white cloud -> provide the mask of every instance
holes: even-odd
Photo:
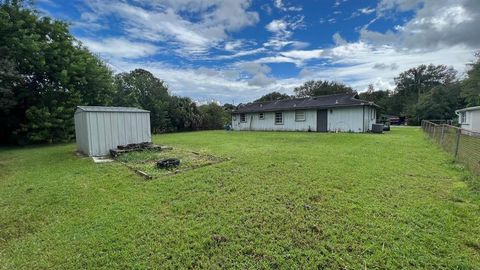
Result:
[[[200,54],[208,52],[208,50],[227,38],[229,33],[237,31],[245,27],[256,24],[259,20],[258,13],[249,10],[250,0],[240,0],[224,1],[220,0],[204,1],[187,0],[154,2],[138,0],[136,4],[109,0],[87,0],[86,2],[94,14],[100,18],[113,17],[117,18],[124,32],[132,37],[153,42],[166,42],[177,47],[176,53]],[[195,20],[183,15],[183,11],[194,13],[201,19]]]
[[[281,49],[286,46],[298,41],[291,41],[290,38],[293,34],[294,30],[295,30],[305,27],[304,20],[304,16],[300,16],[288,17],[288,16],[281,19],[272,20],[269,24],[267,24],[265,28],[269,31],[273,33],[274,35],[268,42],[264,43],[264,46],[273,48],[274,49]]]
[[[211,57],[211,59],[218,60],[227,59],[231,59],[245,56],[257,54],[267,51],[266,50],[265,48],[256,48],[258,49],[246,50],[241,50],[233,54],[223,55],[219,55]]]
[[[345,39],[343,39],[341,35],[337,32],[332,36],[332,37],[336,45],[343,45],[347,43]]]
[[[238,65],[240,69],[252,75],[254,75],[260,73],[269,73],[271,72],[271,68],[269,66],[261,64],[254,62],[242,62],[244,63],[239,63]]]
[[[462,44],[473,47],[477,47],[480,43],[480,35],[477,34],[480,23],[480,1],[476,0],[447,0],[443,1],[433,0],[410,0],[406,1],[394,0],[383,0],[377,7],[378,17],[383,17],[390,12],[414,10],[415,14],[414,17],[403,24],[395,27],[396,32],[390,31],[383,33],[369,30],[365,26],[361,31],[361,39],[370,42],[381,44],[389,43],[397,47],[404,47],[416,49],[429,50],[433,48],[439,49]]]
[[[248,81],[248,85],[253,86],[257,86],[264,87],[271,84],[275,82],[275,79],[271,77],[269,77],[263,73],[259,73],[255,75]]]
[[[305,60],[321,58],[324,51],[325,50],[320,49],[317,49],[313,50],[295,50],[283,52],[280,53],[280,55],[291,58],[301,60]]]
[[[151,44],[142,42],[136,42],[130,41],[125,38],[119,37],[121,38],[108,38],[101,40],[94,40],[86,38],[81,38],[81,40],[85,46],[89,48],[93,52],[98,53],[102,55],[111,56],[121,58],[138,58],[150,56],[156,54],[157,50],[157,47]]]
[[[286,21],[282,20],[274,20],[270,22],[266,27],[267,30],[276,34],[283,34],[288,31],[288,24]]]
[[[278,9],[285,12],[288,11],[301,11],[304,9],[300,6],[295,6],[287,5],[282,1],[284,0],[274,0],[274,6]]]
[[[366,14],[367,15],[372,13],[375,12],[376,9],[372,8],[367,8],[369,7],[365,8],[358,9],[358,13],[359,12],[363,14]]]

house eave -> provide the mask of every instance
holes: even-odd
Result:
[[[323,109],[344,108],[353,107],[368,106],[380,108],[381,107],[372,102],[364,102],[366,103],[352,104],[348,104],[340,105],[338,104],[326,106],[318,106],[302,107],[282,108],[266,109],[244,110],[234,110],[233,109],[232,114],[245,113],[250,113],[271,112],[287,111],[304,110],[316,110]]]

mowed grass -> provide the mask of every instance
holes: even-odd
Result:
[[[73,144],[0,150],[0,266],[4,269],[144,269],[199,268],[362,269],[480,269],[480,192],[477,179],[457,165],[452,163],[452,159],[424,137],[420,130],[415,128],[396,128],[384,135],[362,134],[330,134],[282,132],[233,132],[217,131],[159,135],[154,137],[154,142],[231,159],[220,163],[177,174],[146,181],[120,163],[94,164],[90,159],[75,157]]]

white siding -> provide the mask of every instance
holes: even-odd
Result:
[[[132,143],[151,142],[150,119],[149,112],[87,112],[78,110],[75,116],[75,123],[77,147],[79,151],[90,156],[101,156],[109,154],[109,150],[115,148],[119,145],[124,145]]]
[[[312,131],[316,131],[316,110],[306,110],[305,117],[305,121],[295,121],[295,111],[283,111],[283,124],[275,124],[275,112],[265,112],[263,120],[259,119],[259,113],[246,113],[246,122],[240,122],[240,116],[238,113],[234,121],[235,116],[232,117],[232,126],[234,130],[250,130],[273,131],[308,131],[309,127]]]
[[[476,132],[480,132],[480,110],[474,110],[469,112],[471,112],[470,118],[471,116],[471,120],[472,126],[471,130]]]
[[[327,122],[328,130],[334,132],[338,131],[339,132],[364,132],[363,121],[363,107],[349,107],[347,108],[334,108],[328,110],[328,118]]]
[[[275,112],[264,112],[264,120],[259,120],[259,113],[246,113],[246,122],[240,122],[240,114],[232,115],[232,126],[234,130],[249,130],[272,131],[309,131],[307,130],[316,131],[317,129],[317,110],[306,110],[306,117],[305,121],[295,121],[295,111],[283,111],[283,124],[279,125],[275,124]],[[333,108],[327,110],[327,125],[328,131],[335,132],[366,132],[370,130],[373,123],[376,123],[376,110],[374,107],[366,106],[359,106],[357,107]]]
[[[461,123],[461,128],[472,131],[476,132],[480,132],[480,110],[467,110],[466,112],[465,110],[466,116],[466,121],[465,123]],[[459,121],[461,121],[461,119],[459,116]]]

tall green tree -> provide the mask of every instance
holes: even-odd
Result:
[[[265,95],[264,95],[258,99],[253,102],[259,102],[272,101],[284,99],[290,99],[291,97],[289,95],[274,91],[274,92],[269,93]]]
[[[480,106],[480,52],[475,54],[477,58],[475,63],[473,63],[467,73],[467,78],[462,82],[461,87],[462,88],[461,97],[465,99],[466,106]]]
[[[172,96],[169,106],[169,115],[171,115],[172,128],[173,129],[169,131],[178,131],[197,130],[201,128],[201,124],[202,118],[201,114],[196,105],[190,98],[184,97]]]
[[[230,114],[221,106],[216,103],[212,102],[205,105],[199,106],[199,110],[202,115],[202,122],[201,129],[212,130],[218,129],[222,129],[226,123],[231,122],[230,118]]]
[[[359,98],[363,100],[371,101],[380,106],[378,110],[380,115],[381,114],[386,114],[390,113],[389,108],[389,101],[391,97],[391,92],[388,90],[375,90],[374,86],[373,85],[369,85],[368,90],[359,94]]]
[[[68,25],[64,22],[53,20],[46,16],[41,16],[35,11],[24,5],[22,1],[0,1],[0,62],[2,66],[0,70],[0,103],[7,104],[6,109],[0,110],[0,118],[2,125],[0,138],[22,143],[31,142],[53,142],[70,140],[74,135],[73,116],[76,105],[87,105],[110,104],[113,89],[111,72],[104,63],[94,56],[79,43],[69,32]]]
[[[317,81],[312,80],[306,82],[302,85],[294,88],[294,92],[296,96],[301,98],[304,97],[319,96],[324,95],[344,93],[352,93],[354,92],[352,88],[342,83],[326,81],[319,80]]]
[[[431,65],[421,65],[401,73],[395,79],[396,86],[395,91],[396,110],[398,110],[400,114],[413,116],[415,113],[415,107],[421,95],[426,93],[435,87],[448,85],[456,81],[456,71],[452,68],[442,65]]]
[[[415,115],[421,120],[425,119],[428,120],[438,120],[453,119],[456,117],[455,110],[460,108],[465,105],[464,100],[460,97],[461,89],[459,83],[451,84],[434,86],[431,90],[420,95],[418,103],[415,106]]]
[[[171,98],[168,92],[168,89],[164,81],[157,78],[150,72],[142,69],[136,69],[128,73],[120,73],[115,76],[115,85],[116,93],[113,99],[113,105],[120,106],[139,107],[150,111],[151,125],[153,132],[158,133],[167,131],[171,129],[171,123],[168,112]]]

